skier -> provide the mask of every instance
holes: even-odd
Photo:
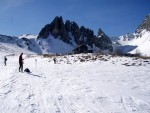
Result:
[[[19,57],[19,73],[20,71],[23,72],[23,61],[24,59],[22,57],[23,53],[21,53],[21,55]]]
[[[37,70],[37,59],[35,59],[35,67]]]
[[[6,67],[6,65],[7,57],[5,55],[4,59],[4,63]]]
[[[54,62],[55,65],[56,63],[56,58],[53,58]]]

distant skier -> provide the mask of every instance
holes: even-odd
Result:
[[[6,67],[6,65],[7,57],[5,55],[4,59],[4,63]]]
[[[37,70],[37,59],[35,59],[35,67]]]
[[[53,58],[54,62],[55,65],[56,63],[56,58]]]
[[[21,55],[19,57],[19,73],[20,71],[23,72],[23,60],[25,59],[22,58],[23,54],[22,52]]]

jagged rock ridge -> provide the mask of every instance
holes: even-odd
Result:
[[[6,45],[12,44],[13,47],[13,44],[16,48],[16,46],[26,50],[28,50],[34,53],[43,54],[52,54],[59,53],[57,54],[72,53],[77,48],[79,48],[80,52],[79,50],[77,53],[97,52],[105,50],[107,50],[111,51],[112,49],[112,44],[108,36],[100,29],[97,35],[98,36],[94,35],[94,32],[90,29],[86,28],[83,26],[79,27],[77,23],[76,22],[72,22],[68,20],[64,23],[62,17],[56,17],[51,23],[46,25],[40,32],[38,36],[35,36],[30,34],[26,34],[18,37],[14,37],[10,36],[0,35],[0,43],[4,43]],[[81,47],[83,47],[82,50],[81,52]]]
[[[150,30],[150,14],[148,15],[147,15],[145,19],[143,21],[138,27],[136,30],[136,32],[140,32],[144,29],[148,30],[149,32]]]
[[[112,43],[108,36],[100,29],[99,30],[97,37],[92,30],[83,26],[79,27],[77,23],[73,21],[74,22],[72,22],[68,20],[64,23],[64,22],[61,16],[59,17],[57,16],[51,23],[46,25],[40,32],[37,38],[39,39],[42,38],[48,38],[49,35],[51,35],[55,37],[56,39],[58,38],[65,42],[66,43],[74,46],[75,47],[79,46],[80,45],[84,44],[91,48],[91,49],[95,49],[93,48],[96,47],[102,50],[108,50],[112,51]]]

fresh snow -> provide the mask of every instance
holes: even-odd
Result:
[[[8,56],[7,66],[4,66],[3,59],[5,54],[1,53],[0,56],[0,67],[1,71],[0,78],[0,113],[150,113],[150,60],[146,59],[122,57],[115,57],[107,55],[85,54],[60,56],[56,56],[57,64],[54,64],[53,60],[53,56],[45,58],[41,56],[35,55],[29,55],[27,54],[23,55],[24,59],[24,68],[29,68],[32,73],[22,73],[18,72],[18,59],[19,55]]]

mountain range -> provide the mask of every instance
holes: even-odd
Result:
[[[115,54],[120,54],[122,55],[127,54],[131,54],[143,56],[150,56],[150,51],[149,47],[150,43],[150,16],[149,14],[137,28],[134,33],[130,34],[123,35],[118,37],[109,38],[100,28],[96,36],[93,31],[90,29],[83,26],[79,27],[77,23],[73,21],[67,20],[64,22],[62,17],[55,17],[53,21],[50,23],[45,25],[41,30],[38,35],[24,34],[26,35],[16,36],[12,36],[0,35],[0,51],[11,53],[13,54],[17,50],[19,50],[18,53],[22,51],[25,52],[35,53],[40,54],[63,54],[74,53],[74,50],[78,50],[78,53],[89,52],[112,52]]]
[[[60,16],[59,18],[57,15],[51,23],[45,25],[41,30],[38,35],[35,36],[30,34],[26,34],[18,37],[14,37],[10,36],[0,35],[0,43],[6,44],[8,45],[12,44],[11,45],[19,46],[18,47],[23,49],[28,50],[33,53],[42,54],[57,54],[55,53],[61,54],[72,53],[74,49],[81,47],[81,45],[83,45],[87,47],[87,50],[79,51],[79,53],[82,52],[88,52],[88,50],[93,51],[91,52],[108,51],[112,51],[112,43],[109,37],[100,29],[99,30],[97,36],[96,36],[92,30],[83,26],[79,27],[77,23],[73,21],[72,23],[70,20],[66,20],[66,22],[64,22],[62,17]]]
[[[131,54],[143,56],[150,56],[150,45],[149,47],[150,43],[150,13],[144,20],[137,28],[133,34],[129,34],[123,35],[119,37],[112,38],[112,41],[114,45],[113,48],[114,46],[114,53],[119,54]]]

